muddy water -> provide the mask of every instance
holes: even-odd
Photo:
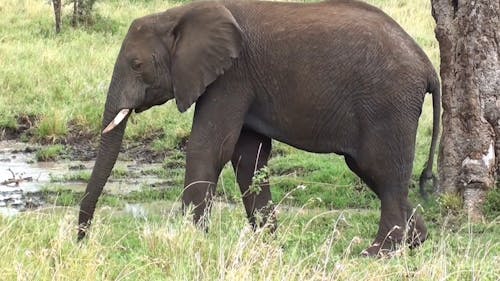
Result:
[[[85,180],[79,179],[78,175],[89,175],[93,166],[93,161],[72,161],[68,160],[52,162],[37,162],[36,153],[41,147],[13,141],[0,141],[0,215],[6,216],[13,215],[19,212],[40,207],[45,204],[41,189],[67,189],[77,192],[83,192],[86,186]],[[115,166],[126,173],[120,177],[116,178],[111,177],[105,188],[105,192],[112,194],[125,194],[140,190],[145,186],[158,186],[169,185],[166,181],[151,173],[146,172],[156,169],[162,169],[161,164],[140,164],[133,161],[118,161]]]

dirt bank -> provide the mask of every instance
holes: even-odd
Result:
[[[46,145],[59,144],[64,145],[66,153],[59,159],[74,161],[91,161],[96,159],[100,137],[87,129],[72,123],[68,124],[68,133],[64,138],[50,139],[40,139],[35,134],[35,126],[39,120],[36,116],[29,115],[17,116],[17,124],[16,128],[0,128],[0,141],[12,140],[29,143],[27,149],[31,152],[36,152],[38,145]],[[163,137],[162,135],[153,136],[139,140],[141,141],[124,140],[120,153],[120,159],[125,160],[133,160],[139,163],[161,163],[168,156],[179,151],[157,151],[152,149],[152,143],[157,139]]]

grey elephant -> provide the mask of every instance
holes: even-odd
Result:
[[[128,117],[134,111],[138,113],[175,98],[179,111],[183,112],[196,103],[191,133],[186,151],[185,187],[182,198],[183,207],[192,209],[194,221],[203,225],[210,208],[219,175],[225,163],[231,160],[241,190],[247,215],[253,226],[260,226],[273,213],[268,209],[271,198],[268,182],[263,182],[259,193],[248,191],[254,172],[268,163],[272,138],[308,152],[342,154],[349,168],[373,190],[381,201],[381,215],[378,232],[374,241],[364,254],[375,255],[391,250],[405,239],[414,247],[426,240],[427,230],[420,216],[414,213],[408,199],[408,186],[412,170],[418,121],[426,93],[432,93],[434,121],[431,146],[427,165],[422,174],[422,180],[432,177],[432,166],[439,127],[440,95],[438,76],[428,58],[410,36],[393,20],[380,10],[362,2],[338,0],[311,4],[250,1],[212,1],[194,2],[134,20],[124,40],[115,65],[103,114],[103,129],[97,159],[82,202],[79,217],[79,240],[85,236],[94,213],[97,201],[117,159]],[[255,221],[256,212],[264,213],[264,221]]]

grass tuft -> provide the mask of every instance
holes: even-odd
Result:
[[[49,146],[43,147],[42,148],[36,151],[36,160],[39,161],[53,161],[59,158],[59,156],[60,156],[65,153],[65,150],[64,146],[60,145],[53,145]]]
[[[52,114],[47,115],[42,118],[37,126],[37,135],[39,139],[43,141],[47,141],[53,143],[64,138],[68,132],[67,123],[65,117],[58,112],[54,111]]]

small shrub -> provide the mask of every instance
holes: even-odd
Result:
[[[36,157],[37,161],[52,161],[56,160],[59,156],[65,152],[64,146],[60,145],[53,145],[41,149],[36,152]]]
[[[166,169],[175,169],[184,168],[185,164],[185,154],[181,152],[178,150],[172,150],[172,153],[164,159],[163,164],[163,168]]]
[[[174,136],[173,140],[174,142],[173,146],[178,148],[182,148],[186,146],[187,143],[190,135],[190,129],[181,128],[177,128],[174,133]]]
[[[71,173],[61,176],[55,176],[51,175],[50,177],[50,181],[53,182],[88,182],[90,178],[92,172],[88,171],[80,171],[76,173]]]
[[[456,215],[460,213],[463,209],[463,201],[462,197],[458,194],[447,193],[442,195],[438,198],[438,204],[440,205],[442,212],[449,214],[453,214]]]
[[[494,219],[500,216],[500,188],[497,187],[489,192],[484,203],[484,205],[483,209],[484,213],[487,218]]]
[[[98,206],[107,206],[119,208],[123,208],[125,204],[123,200],[118,196],[114,196],[105,194],[99,199],[98,204]]]
[[[94,22],[93,9],[94,3],[95,5],[96,0],[73,0],[73,8],[74,6],[72,21],[72,25],[75,27],[79,25],[83,25],[85,26],[92,25]]]
[[[252,179],[252,183],[249,189],[249,192],[253,193],[258,194],[262,191],[261,186],[263,184],[267,181],[268,181],[270,173],[270,169],[266,166],[263,167],[257,171],[255,173]]]
[[[67,124],[66,119],[62,116],[64,115],[57,112],[53,113],[45,116],[41,120],[37,127],[37,132],[38,138],[45,141],[52,142],[52,143],[63,138],[68,132]]]
[[[175,201],[179,199],[182,191],[182,189],[178,188],[155,189],[149,188],[144,188],[140,191],[135,191],[128,194],[122,196],[122,199],[130,203],[148,202],[153,201]]]
[[[117,178],[125,178],[127,177],[129,173],[126,167],[115,167],[112,171],[112,177]]]
[[[78,202],[78,200],[74,193],[71,191],[63,191],[56,197],[55,204],[59,206],[72,206],[77,204]]]
[[[17,123],[16,119],[12,116],[8,116],[7,114],[0,116],[0,128],[11,129],[17,129]]]
[[[84,194],[78,193],[68,189],[64,189],[61,187],[45,187],[42,192],[47,200],[47,202],[58,206],[73,206],[79,203],[81,198]]]

